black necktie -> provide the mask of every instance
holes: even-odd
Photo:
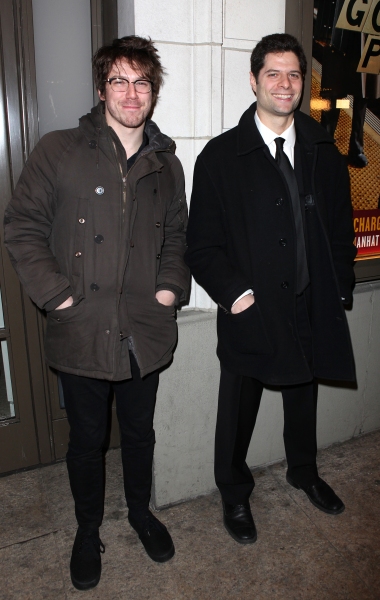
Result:
[[[283,150],[283,144],[285,140],[280,137],[274,139],[276,146],[276,155],[275,159],[284,176],[288,186],[292,204],[296,235],[297,267],[297,277],[296,292],[298,295],[302,293],[309,283],[309,277],[305,243],[303,223],[300,202],[299,192],[296,177],[293,169],[287,156]]]

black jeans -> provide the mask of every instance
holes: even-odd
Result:
[[[121,447],[125,495],[128,507],[131,511],[142,512],[148,509],[152,482],[152,467],[155,438],[153,420],[158,380],[158,372],[154,372],[141,379],[136,361],[131,353],[132,379],[115,382],[85,377],[60,372],[66,410],[70,427],[70,435],[68,451],[66,457],[70,483],[75,505],[75,514],[80,527],[93,529],[99,527],[102,521],[104,502],[104,445],[107,432],[109,409],[109,403],[114,392],[116,400],[116,408],[121,434]]]

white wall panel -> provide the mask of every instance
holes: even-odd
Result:
[[[193,42],[193,2],[185,0],[153,0],[135,0],[135,28],[136,34],[144,36],[150,36],[153,40],[189,43]]]
[[[223,4],[222,0],[169,0],[157,0],[153,3],[149,0],[138,0],[135,4],[135,27],[140,35],[148,35],[157,41],[168,41],[184,43],[206,43],[212,41],[218,43],[222,43],[222,10]]]
[[[224,0],[211,0],[212,16],[212,42],[221,44],[223,40],[223,4]],[[199,0],[197,1],[203,1]]]
[[[210,42],[212,39],[212,4],[211,0],[193,0],[193,37],[192,41],[195,43],[201,43]]]
[[[222,50],[220,45],[213,45],[211,48],[211,61],[212,65],[211,70],[211,86],[212,92],[211,115],[211,134],[213,137],[220,134],[222,131]]]
[[[211,136],[212,102],[212,47],[209,45],[193,46],[193,101],[194,123],[193,137],[200,137]]]
[[[195,144],[193,139],[174,138],[176,145],[176,154],[182,164],[185,176],[186,193],[187,199],[189,205],[191,195],[194,164],[196,159],[196,155]]]
[[[249,80],[250,62],[250,53],[245,51],[224,50],[224,85],[223,108],[223,128],[228,129],[237,125],[242,114],[255,100],[255,96],[251,89]]]
[[[162,130],[172,137],[210,137],[212,133],[212,51],[211,45],[203,45],[197,46],[156,43],[162,62],[166,70],[165,84],[160,95],[160,100],[155,112],[154,117]]]
[[[277,32],[284,32],[285,18],[285,0],[225,0],[225,29],[224,34],[225,38],[252,40],[259,40],[266,35]]]
[[[157,43],[156,45],[167,73],[165,79],[165,83],[160,94],[160,99],[153,117],[162,131],[171,137],[192,137],[194,129],[193,77],[193,48],[189,45],[177,45],[161,43]]]

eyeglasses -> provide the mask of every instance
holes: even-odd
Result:
[[[134,81],[130,81],[122,77],[112,77],[104,81],[109,83],[113,91],[118,92],[125,92],[129,89],[129,85],[133,84],[136,92],[144,94],[149,93],[152,89],[152,82],[144,79],[139,79]]]

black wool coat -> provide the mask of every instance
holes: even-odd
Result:
[[[313,376],[336,380],[355,380],[355,370],[349,332],[343,303],[351,303],[354,279],[353,262],[356,253],[347,167],[331,138],[319,124],[299,111],[295,113],[296,137],[296,158],[302,166],[305,203],[305,221],[310,279],[311,315],[314,372],[311,373],[301,347],[296,320],[296,251],[294,222],[288,190],[282,174],[257,129],[254,119],[255,103],[243,115],[237,127],[210,141],[199,156],[195,167],[185,259],[197,281],[219,305],[217,322],[218,332],[218,355],[223,365],[232,372],[254,377],[267,384],[292,385],[310,381]],[[233,302],[250,287],[254,290],[255,302],[250,308],[234,316],[230,311]]]

